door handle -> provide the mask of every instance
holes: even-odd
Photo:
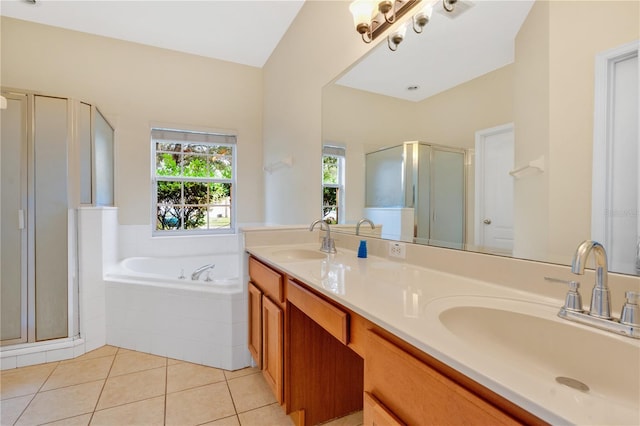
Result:
[[[483,222],[484,224],[489,225],[492,223],[491,219],[485,219]]]

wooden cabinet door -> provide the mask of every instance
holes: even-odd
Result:
[[[248,313],[249,317],[248,322],[248,348],[259,369],[262,369],[262,332],[262,292],[253,283],[249,282],[248,289]]]
[[[363,409],[363,426],[404,426],[404,424],[387,409],[384,405],[368,392],[364,392]]]
[[[368,333],[365,363],[365,385],[364,390],[379,400],[390,411],[404,422],[417,425],[422,424],[453,425],[469,424],[480,425],[516,425],[516,421],[478,396],[467,390],[387,340],[372,332]]]
[[[263,296],[262,300],[263,352],[263,373],[267,381],[275,395],[278,403],[282,404],[283,400],[283,311],[267,297]]]

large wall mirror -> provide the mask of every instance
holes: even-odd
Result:
[[[364,56],[323,88],[323,144],[345,146],[344,219],[348,225],[367,215],[383,227],[376,232],[383,238],[449,247],[568,265],[579,242],[595,238],[607,247],[610,271],[638,275],[640,270],[640,189],[638,41],[640,37],[640,3],[624,1],[460,1],[450,14],[436,1],[430,21],[420,35],[409,29],[396,51],[390,51],[384,38]],[[463,152],[457,163],[437,163],[435,152]],[[442,210],[438,196],[455,194],[458,198],[447,208],[459,209],[455,214]],[[454,232],[436,232],[442,222],[457,217]],[[455,235],[455,241],[444,237],[433,235]],[[452,190],[451,175],[457,180]]]

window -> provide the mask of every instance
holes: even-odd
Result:
[[[155,233],[228,233],[234,231],[234,216],[235,212],[234,199],[236,135],[232,135],[160,129],[152,129],[151,133],[154,157],[153,166],[155,229]]]
[[[344,179],[345,157],[345,148],[326,145],[323,147],[322,168],[323,176],[322,181],[323,189],[322,212],[322,218],[329,223],[344,223]]]

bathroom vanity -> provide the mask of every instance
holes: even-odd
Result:
[[[255,361],[261,369],[276,398],[297,424],[313,425],[363,409],[366,424],[492,424],[543,424],[543,421],[396,336],[392,333],[328,297],[314,290],[312,286],[268,264],[268,257],[260,258],[251,256],[249,260],[249,348]]]
[[[563,300],[376,256],[358,260],[355,251],[339,247],[336,254],[321,253],[316,242],[258,246],[251,243],[246,248],[249,254],[249,346],[279,402],[297,425],[313,425],[363,409],[365,424],[594,424],[598,423],[635,424],[639,419],[637,359],[640,354],[640,341],[571,323],[556,316]],[[587,356],[578,362],[573,355],[578,345]],[[590,391],[574,386],[570,379],[583,380]],[[608,366],[605,370],[589,368],[592,363]],[[616,363],[607,362],[616,352]]]

